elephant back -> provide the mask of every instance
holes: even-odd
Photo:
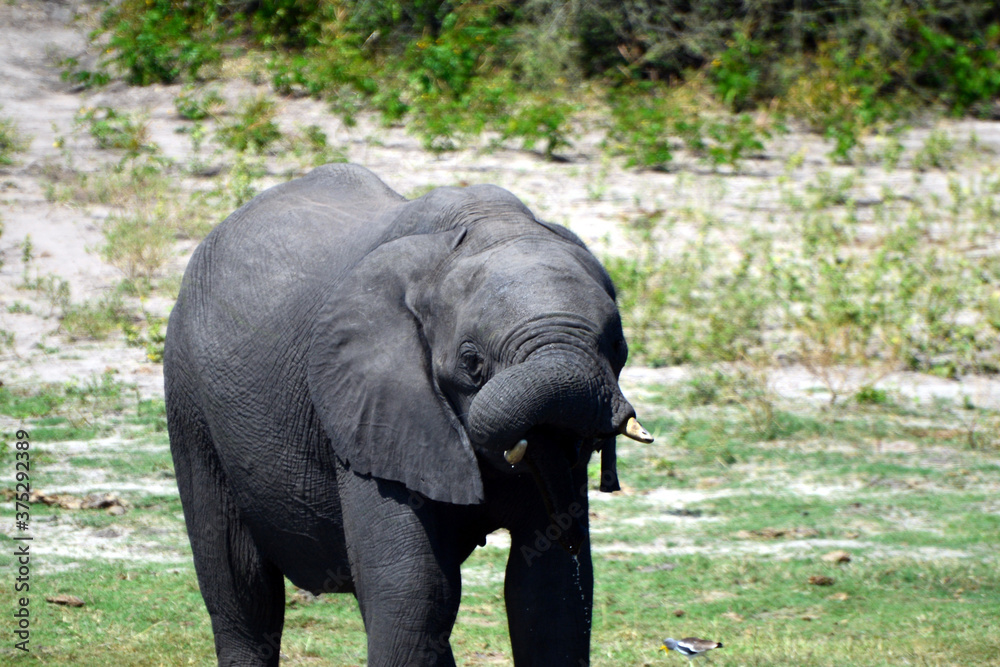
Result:
[[[302,352],[294,342],[321,304],[325,287],[379,244],[386,231],[374,223],[406,201],[368,170],[356,165],[337,164],[320,167],[303,177],[266,190],[221,222],[198,247],[189,262],[168,328],[167,345],[170,357],[206,376],[201,382],[208,385],[213,375],[234,373],[272,383],[285,380],[280,377],[302,370],[294,357]],[[270,366],[268,378],[263,376],[262,364]]]

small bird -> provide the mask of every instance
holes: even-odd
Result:
[[[677,640],[669,638],[663,640],[662,650],[667,651],[673,650],[692,660],[702,655],[713,649],[723,647],[723,643],[692,637]]]

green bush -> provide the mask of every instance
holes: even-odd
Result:
[[[907,63],[914,69],[918,81],[930,89],[940,91],[943,99],[955,112],[961,113],[982,103],[994,100],[1000,92],[1000,23],[991,23],[980,35],[964,40],[948,34],[937,28],[921,24],[915,24],[920,36]]]
[[[219,60],[221,55],[216,42],[225,34],[218,18],[217,9],[224,2],[217,0],[203,3],[180,0],[125,0],[109,7],[102,15],[100,28],[95,32],[95,38],[107,34],[106,58],[101,66],[120,73],[129,84],[146,86],[155,83],[172,83],[181,78],[196,79],[203,67]]]
[[[613,90],[609,96],[611,123],[604,146],[613,153],[626,156],[626,165],[657,169],[665,169],[673,159],[671,136],[676,118],[673,109],[659,90],[649,84],[635,84]]]
[[[496,25],[497,7],[488,5],[481,7],[469,4],[470,10],[449,13],[444,17],[437,35],[434,39],[420,39],[410,43],[404,57],[412,82],[420,94],[434,97],[443,95],[455,100],[460,100],[467,97],[474,79],[500,65],[502,56],[509,50],[510,29]]]
[[[240,152],[251,151],[257,153],[262,153],[282,138],[282,134],[275,120],[278,110],[274,101],[263,95],[243,98],[237,111],[232,120],[222,125],[218,131],[218,137],[224,145]]]
[[[899,74],[905,71],[905,65],[901,61],[886,63],[874,46],[860,53],[850,45],[832,42],[823,44],[809,66],[790,86],[783,103],[783,108],[794,116],[805,120],[811,127],[835,143],[831,156],[844,162],[866,132],[879,124],[892,124],[907,117],[912,106],[905,93],[896,87]]]
[[[185,88],[174,100],[174,104],[179,116],[187,120],[197,121],[218,115],[225,108],[226,102],[215,88]]]
[[[162,363],[164,348],[167,318],[154,316],[143,310],[143,319],[145,326],[141,323],[135,323],[129,320],[121,323],[121,327],[127,343],[130,347],[139,347],[145,349],[148,360],[157,363]]]
[[[726,106],[737,112],[751,108],[764,97],[762,89],[762,80],[768,70],[768,60],[772,56],[767,44],[749,38],[741,33],[737,33],[732,42],[711,64],[709,70],[716,94]]]
[[[568,148],[572,146],[568,135],[570,119],[576,109],[575,105],[540,96],[515,106],[498,124],[501,130],[501,140],[520,139],[524,149],[532,150],[538,142],[544,142],[543,154],[551,160],[556,151],[562,148]]]
[[[770,137],[770,130],[769,126],[758,124],[749,114],[730,115],[718,115],[714,117],[704,117],[696,112],[690,112],[688,117],[680,119],[674,124],[674,130],[683,140],[687,148],[715,167],[727,164],[737,169],[743,159],[764,149],[763,140]]]
[[[594,0],[585,3],[545,0],[506,3],[499,0],[216,0],[123,0],[107,7],[95,37],[107,51],[96,73],[70,73],[89,83],[117,75],[134,84],[198,79],[231,47],[263,49],[275,90],[326,97],[349,125],[365,107],[378,111],[387,123],[405,122],[431,148],[448,149],[486,130],[529,149],[540,144],[549,157],[568,145],[575,108],[565,102],[581,92],[581,76],[622,91],[609,94],[608,145],[636,167],[662,168],[672,160],[671,140],[680,142],[713,165],[736,163],[759,149],[767,133],[741,115],[730,121],[704,113],[679,116],[660,104],[679,83],[693,83],[709,89],[720,107],[734,113],[775,108],[804,121],[833,142],[832,157],[845,162],[866,132],[892,129],[929,102],[959,112],[987,113],[1000,91],[1000,7],[992,1],[888,0],[879,3],[760,0],[689,2],[678,0]],[[182,98],[178,112],[189,118],[202,117],[206,110]],[[230,132],[230,142],[259,151],[261,143]],[[633,105],[630,94],[640,89],[650,94]]]
[[[104,225],[105,244],[101,247],[101,255],[104,260],[120,269],[128,280],[149,279],[162,267],[169,257],[174,239],[173,233],[157,213],[151,215],[136,213],[131,215],[115,215],[108,218]]]
[[[16,154],[26,151],[30,145],[30,139],[23,135],[20,131],[16,123],[11,119],[4,117],[0,117],[0,165],[13,165]]]
[[[107,106],[92,108],[82,108],[77,112],[76,120],[77,126],[86,126],[90,134],[97,142],[98,147],[104,149],[124,149],[128,155],[135,156],[143,152],[155,153],[159,150],[149,138],[148,129],[148,118],[141,114],[119,112]]]
[[[110,292],[99,298],[81,303],[68,305],[60,320],[60,328],[72,339],[103,340],[129,320],[130,317],[120,295]]]
[[[770,126],[756,122],[749,114],[730,115],[721,109],[704,111],[704,100],[685,99],[684,91],[676,89],[666,95],[661,88],[648,83],[639,83],[615,89],[608,97],[611,119],[605,145],[611,152],[625,156],[627,165],[653,169],[666,169],[675,156],[671,140],[684,144],[685,148],[714,167],[729,165],[737,169],[742,160],[764,149],[763,141],[770,136]]]

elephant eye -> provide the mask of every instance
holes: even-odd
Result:
[[[482,384],[484,365],[483,357],[475,348],[468,344],[464,345],[460,353],[460,366],[477,386]]]

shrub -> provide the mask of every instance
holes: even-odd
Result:
[[[637,166],[663,170],[673,159],[670,137],[675,119],[673,112],[660,92],[650,84],[636,84],[611,91],[609,98],[611,122],[604,145],[613,153],[626,156],[626,166]]]
[[[263,95],[241,99],[240,106],[233,119],[222,126],[217,134],[224,145],[240,152],[250,151],[261,154],[281,138],[282,134],[275,120],[278,111],[274,101]]]
[[[960,114],[983,103],[994,100],[1000,91],[1000,23],[992,23],[985,30],[969,39],[961,39],[930,25],[915,23],[919,36],[908,62],[915,72],[916,81],[930,89],[940,91],[944,101],[953,111]]]
[[[229,173],[223,191],[231,201],[231,208],[240,208],[258,194],[258,187],[253,183],[267,172],[259,161],[249,160],[239,156]]]
[[[803,120],[835,144],[830,156],[839,161],[847,161],[851,152],[868,129],[879,123],[890,124],[907,117],[909,105],[904,92],[894,88],[898,73],[904,68],[903,62],[887,63],[881,60],[880,54],[872,47],[859,55],[851,45],[830,42],[821,45],[819,52],[808,68],[791,84],[783,104],[783,109]]]
[[[174,100],[174,106],[181,118],[196,121],[215,116],[225,108],[226,102],[215,88],[185,88]]]
[[[733,164],[759,148],[762,131],[741,117],[729,122],[704,113],[676,119],[659,104],[679,82],[706,82],[722,108],[738,113],[775,105],[833,141],[832,157],[845,162],[865,132],[892,128],[927,102],[940,102],[957,113],[989,111],[1000,89],[1000,8],[988,0],[956,3],[952,0],[818,3],[777,0],[691,3],[679,0],[595,0],[585,3],[545,0],[505,3],[500,0],[394,0],[379,3],[360,0],[122,0],[106,9],[95,38],[108,50],[99,72],[71,74],[92,83],[116,73],[135,84],[198,78],[232,40],[265,50],[272,83],[279,92],[326,96],[348,125],[365,106],[379,111],[387,124],[404,121],[430,148],[447,149],[486,130],[530,148],[543,142],[548,157],[569,143],[571,108],[557,98],[580,93],[580,75],[630,91],[661,91],[631,107],[628,94],[611,93],[609,144],[633,165],[661,169],[672,159],[669,136],[677,138],[713,165]],[[177,111],[189,119],[207,113],[192,100],[180,99]],[[230,141],[246,150],[262,143],[230,132]]]
[[[86,125],[90,134],[97,142],[98,147],[104,149],[123,149],[129,155],[135,156],[143,152],[154,153],[158,151],[156,145],[150,141],[148,131],[148,119],[144,115],[133,113],[121,113],[107,105],[94,108],[81,108],[78,112],[76,118],[77,125]]]
[[[738,32],[729,46],[712,61],[709,70],[716,94],[726,106],[737,112],[751,108],[767,96],[762,86],[762,80],[768,71],[767,63],[771,55],[771,49],[764,43],[750,38]]]
[[[466,5],[459,11],[449,13],[444,17],[437,35],[434,39],[420,39],[410,43],[405,56],[411,79],[421,95],[433,96],[444,95],[456,100],[467,98],[473,79],[500,64],[499,56],[508,50],[510,30],[502,26],[495,26],[497,7],[487,4],[482,6]]]
[[[544,142],[543,154],[551,160],[559,148],[568,148],[572,146],[567,134],[570,117],[577,107],[571,104],[541,97],[537,97],[514,107],[499,124],[501,129],[501,140],[521,139],[523,149],[532,150],[538,142]]]
[[[145,86],[155,83],[172,83],[181,78],[196,79],[203,67],[220,59],[220,53],[215,42],[224,34],[216,12],[223,3],[219,0],[202,3],[186,2],[182,0],[123,0],[103,12],[99,29],[94,33],[93,39],[107,34],[106,57],[100,65],[104,68],[119,72],[129,84]],[[85,73],[76,77],[86,80],[91,73]]]
[[[142,322],[136,323],[125,321],[120,324],[128,345],[132,347],[140,347],[145,349],[148,360],[157,363],[162,363],[164,348],[167,318],[154,316],[143,310],[143,316],[144,328]]]
[[[763,140],[770,137],[770,128],[765,124],[760,124],[747,114],[732,116],[724,114],[713,117],[704,117],[693,111],[689,117],[677,120],[674,125],[674,129],[684,141],[686,147],[715,167],[726,165],[738,168],[742,160],[752,154],[761,152],[764,148]]]
[[[16,154],[26,151],[30,145],[30,139],[23,135],[20,131],[16,123],[11,119],[4,117],[0,117],[0,165],[12,165]]]
[[[168,227],[160,222],[161,211],[151,216],[146,214],[116,215],[110,216],[104,226],[105,243],[101,250],[101,255],[104,260],[120,269],[128,280],[150,279],[168,259],[172,247],[173,235]]]
[[[129,320],[129,315],[123,303],[121,295],[109,292],[97,299],[78,304],[68,305],[60,320],[60,328],[72,339],[103,340]]]
[[[674,157],[670,138],[675,138],[694,154],[716,167],[727,164],[735,168],[749,155],[764,150],[763,140],[771,135],[769,127],[756,121],[747,114],[733,116],[720,110],[706,112],[701,109],[705,104],[703,100],[685,98],[687,91],[677,89],[665,95],[661,89],[650,84],[635,84],[617,89],[608,96],[612,118],[605,145],[611,152],[626,156],[626,165],[665,170]]]

